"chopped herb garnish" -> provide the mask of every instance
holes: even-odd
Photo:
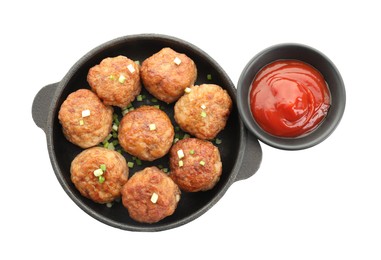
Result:
[[[154,98],[152,98],[151,101],[152,102],[156,103],[157,101],[158,103],[158,99]]]
[[[216,138],[215,142],[217,145],[222,143],[222,139]]]
[[[98,177],[99,184],[100,182],[101,184],[104,183],[105,179],[106,178],[102,175]]]
[[[105,164],[102,164],[101,163],[100,168],[104,173],[106,170],[106,165]]]
[[[137,165],[140,165],[138,166],[142,165],[142,164],[141,160],[137,158],[136,161]]]
[[[138,95],[136,99],[136,100],[140,102],[144,100],[143,99],[142,95]]]
[[[177,57],[175,57],[174,62],[176,65],[180,65],[181,64],[181,60]]]
[[[134,164],[134,162],[128,162],[127,164],[129,168],[133,168]]]
[[[212,75],[211,74],[207,74],[207,80],[212,80]]]
[[[190,138],[190,135],[188,134],[184,134],[183,139]]]
[[[177,154],[179,158],[180,159],[184,158],[185,154],[184,156],[184,153],[182,149],[179,149],[177,152]]]
[[[83,110],[82,113],[82,117],[86,117],[90,116],[91,113],[89,109],[85,109],[87,110]]]
[[[122,73],[119,77],[118,81],[122,84],[124,83],[126,79],[124,75]]]
[[[113,140],[112,143],[114,146],[118,145],[119,143],[119,141],[117,140]]]
[[[205,111],[202,111],[201,113],[201,117],[204,117],[204,119],[207,115]]]
[[[127,114],[129,112],[128,109],[124,109],[126,110],[122,110],[122,114],[123,116]]]
[[[175,129],[176,132],[180,130],[180,127],[178,126],[176,126]]]
[[[99,168],[93,171],[94,176],[98,177],[102,175],[103,175],[103,170]]]
[[[155,204],[156,202],[157,204],[158,197],[159,197],[157,193],[154,192],[152,195],[150,201],[151,199],[151,202]]]
[[[102,143],[104,144],[105,143],[109,141],[110,139],[111,137],[112,139],[112,134],[109,134]]]
[[[161,170],[165,173],[168,173],[168,168],[164,168]]]
[[[109,143],[107,148],[110,150],[115,150],[115,148],[113,144],[114,143]]]
[[[134,73],[135,71],[135,69],[133,65],[131,64],[130,63],[127,67],[127,69],[131,72],[129,73]]]
[[[192,155],[194,155],[195,151],[194,150],[190,150],[189,154],[190,153]]]
[[[204,166],[205,165],[205,161],[201,160],[203,161],[200,161],[200,165]]]

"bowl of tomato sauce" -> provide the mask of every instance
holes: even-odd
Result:
[[[261,141],[276,148],[288,150],[297,150],[309,148],[322,142],[336,129],[344,113],[346,100],[346,94],[343,80],[338,70],[331,60],[321,52],[307,45],[292,43],[273,45],[255,55],[248,63],[242,72],[237,85],[237,102],[240,115],[244,123],[251,133],[258,137]]]

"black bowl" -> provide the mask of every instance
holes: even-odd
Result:
[[[343,115],[346,101],[346,96],[344,83],[338,70],[332,62],[322,53],[308,46],[299,44],[291,44],[280,44],[268,48],[259,53],[250,60],[242,72],[237,87],[237,100],[238,108],[241,118],[248,129],[263,142],[276,148],[288,150],[296,150],[308,148],[320,143],[328,137],[337,127]],[[271,135],[262,129],[256,122],[251,112],[250,107],[249,95],[252,82],[257,73],[266,65],[274,61],[283,59],[292,59],[302,61],[311,65],[317,69],[324,77],[328,85],[331,96],[331,106],[326,117],[320,125],[314,130],[307,134],[300,137],[292,138],[284,138]]]
[[[46,132],[48,150],[53,168],[58,180],[69,197],[82,209],[96,219],[111,226],[130,231],[160,231],[180,226],[189,222],[200,216],[213,206],[224,194],[229,187],[236,181],[250,177],[259,169],[262,153],[258,140],[248,133],[240,119],[236,106],[236,89],[228,76],[215,60],[199,48],[183,40],[170,36],[154,34],[139,34],[126,36],[109,41],[97,47],[86,54],[74,65],[60,82],[46,86],[39,91],[34,100],[32,108],[32,115],[35,123]],[[69,94],[81,88],[90,88],[86,80],[87,74],[90,68],[99,63],[103,58],[124,55],[134,60],[142,61],[165,47],[169,47],[186,54],[195,61],[198,71],[197,84],[208,83],[217,84],[226,89],[233,101],[234,106],[225,129],[217,136],[224,141],[218,145],[223,165],[223,171],[219,181],[213,189],[203,192],[191,193],[183,192],[178,207],[173,215],[153,224],[139,223],[130,218],[127,211],[121,203],[116,203],[110,208],[92,201],[82,196],[70,180],[70,169],[71,161],[83,150],[68,142],[64,136],[58,118],[58,112],[61,105]],[[145,167],[162,165],[168,168],[168,155],[152,162],[145,162],[140,166],[135,166],[130,171],[130,176]],[[151,105],[159,104],[173,121],[173,104],[167,105],[160,101]],[[144,100],[148,102],[152,98],[147,91],[143,93],[149,97]],[[127,160],[131,160],[131,156],[126,153],[123,153]],[[144,103],[135,101],[134,106],[140,106]],[[208,80],[208,74],[212,74],[212,80]],[[119,115],[121,110],[116,109]]]

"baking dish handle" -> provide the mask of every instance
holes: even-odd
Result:
[[[256,137],[248,132],[245,128],[244,133],[246,136],[246,144],[243,157],[242,163],[239,171],[235,179],[235,181],[243,180],[248,178],[255,174],[259,168],[262,160],[262,150],[260,145]]]
[[[47,120],[52,99],[57,88],[58,84],[59,83],[53,83],[42,88],[36,95],[33,102],[32,107],[32,116],[35,123],[35,124],[46,132]]]

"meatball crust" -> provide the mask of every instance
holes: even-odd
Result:
[[[212,189],[219,180],[222,173],[222,164],[218,148],[208,141],[201,140],[196,138],[187,138],[179,141],[170,149],[170,176],[177,185],[184,191],[191,192],[204,191]]]
[[[88,73],[87,80],[92,89],[106,105],[110,105],[117,106],[122,108],[125,107],[134,100],[141,90],[139,67],[134,61],[124,56],[119,56],[102,59],[101,63],[91,68]]]
[[[222,89],[220,86],[212,84],[201,84],[203,85],[191,87],[191,91],[180,98],[176,103],[174,107],[174,118],[182,130],[191,134],[198,138],[206,140],[210,140],[216,137],[219,132],[225,128],[229,116],[232,108],[232,101],[227,91]]]
[[[169,177],[156,167],[148,167],[141,171],[134,174],[127,183],[123,186],[122,193],[122,203],[127,209],[131,218],[139,222],[150,223],[158,222],[164,218],[173,214],[177,206],[181,193],[177,185]]]
[[[122,119],[119,126],[118,135],[119,142],[123,149],[132,155],[137,157],[142,160],[151,161],[162,157],[167,154],[173,142],[174,134],[174,128],[169,118],[166,113],[155,107],[151,106],[142,106],[126,114]]]
[[[67,140],[77,145],[82,148],[88,148],[96,145],[103,141],[111,131],[112,123],[113,107],[104,105],[98,97],[91,91],[87,89],[79,89],[68,96],[61,106],[58,115],[58,119],[62,126],[63,132]],[[81,115],[89,111],[90,115]]]
[[[150,93],[158,99],[168,103],[176,102],[184,93],[185,88],[192,86],[196,80],[197,76],[197,69],[195,64],[192,59],[181,53],[179,53],[169,48],[163,48],[162,50],[148,58],[142,63],[141,72],[141,76],[144,86]]]
[[[93,147],[83,151],[75,157],[71,164],[70,173],[71,171],[71,179],[75,186],[83,196],[88,198],[98,203],[108,203],[121,196],[121,190],[123,186],[127,181],[129,172],[125,158],[117,152],[101,147]],[[107,168],[103,173],[104,181],[102,184],[99,178],[94,175],[94,171],[101,168],[100,167],[103,163]]]

